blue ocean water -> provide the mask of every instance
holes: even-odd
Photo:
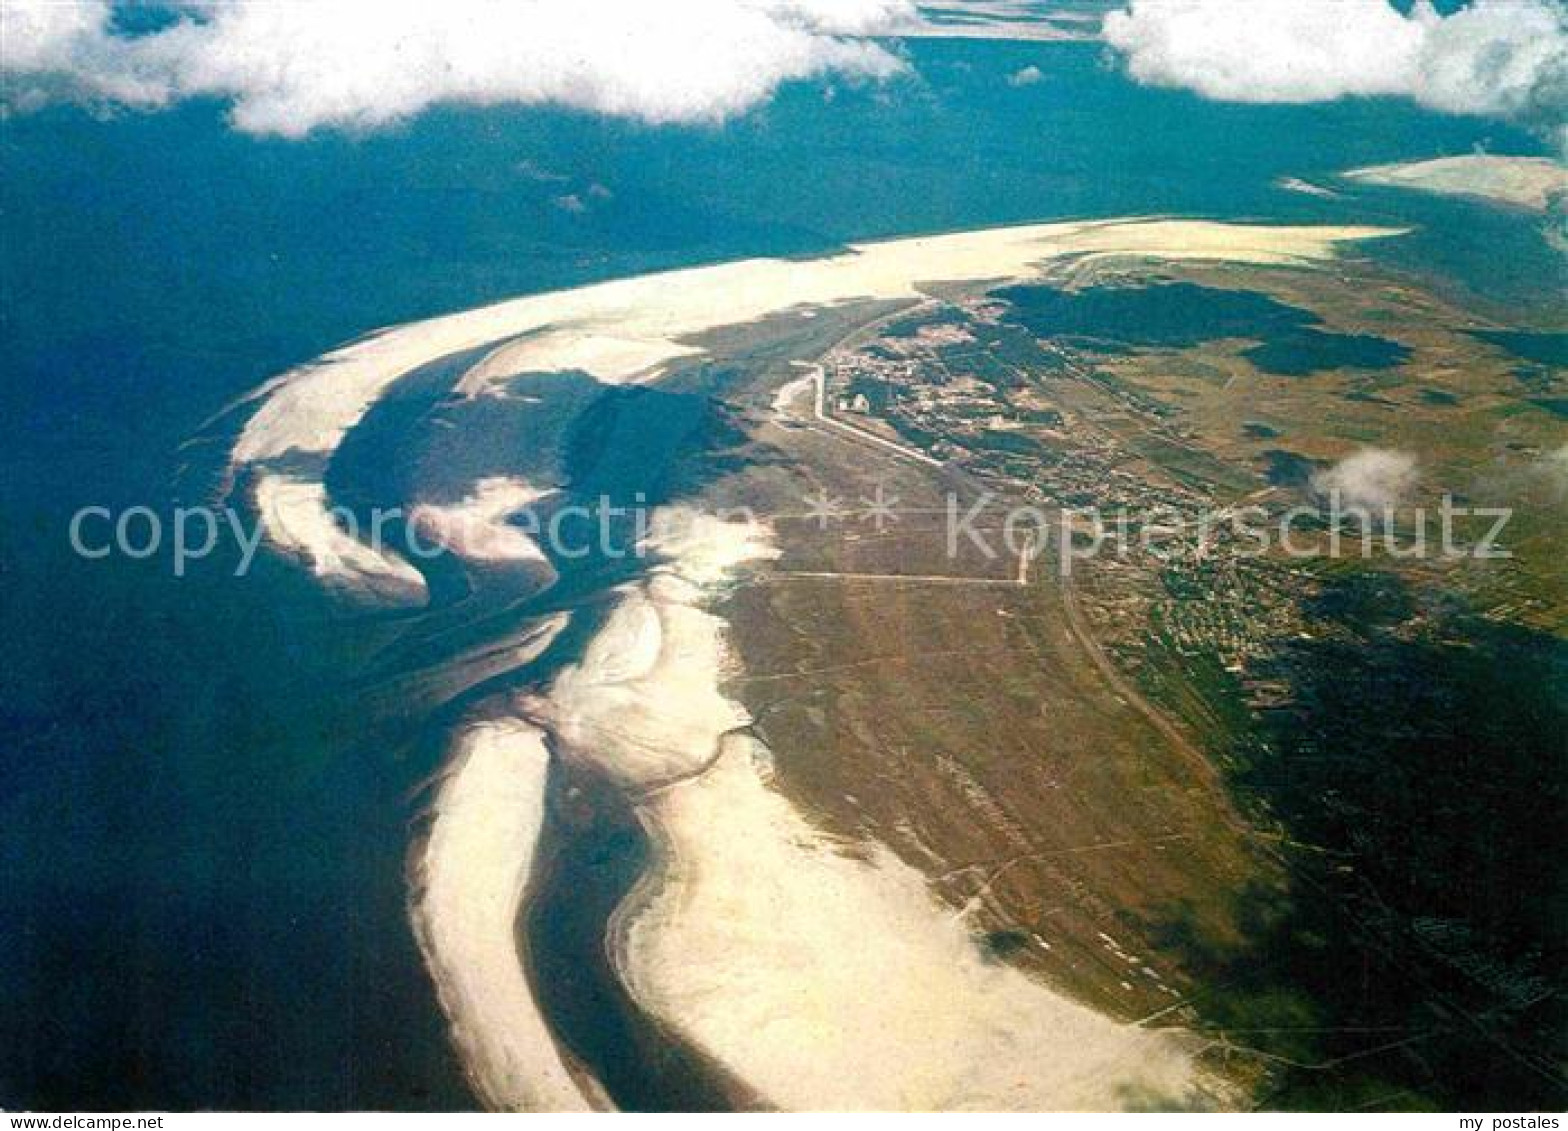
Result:
[[[234,580],[220,560],[176,581],[166,559],[82,561],[66,545],[68,516],[79,506],[170,505],[211,496],[225,428],[202,423],[261,380],[372,328],[509,296],[643,271],[750,255],[807,255],[853,239],[1057,218],[1159,213],[1264,220],[1420,223],[1421,232],[1375,253],[1412,270],[1439,269],[1501,310],[1528,304],[1561,270],[1527,217],[1367,190],[1334,201],[1275,188],[1281,175],[1323,180],[1348,167],[1470,151],[1539,152],[1535,138],[1488,121],[1441,117],[1386,100],[1306,107],[1227,106],[1129,84],[1089,45],[922,41],[907,47],[916,76],[877,90],[788,88],[767,108],[721,129],[657,129],[543,109],[439,110],[391,133],[287,142],[234,134],[214,104],[101,120],[60,108],[0,121],[2,381],[0,385],[0,711],[0,1107],[447,1107],[471,1104],[407,927],[403,861],[432,754],[413,720],[371,697],[358,675],[396,629],[374,616],[345,621],[308,582],[276,562]],[[1038,65],[1046,81],[1016,89],[1006,75]]]

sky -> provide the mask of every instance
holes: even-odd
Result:
[[[0,0],[4,29],[0,68],[6,112],[18,114],[54,101],[74,101],[93,111],[156,112],[194,98],[225,102],[231,127],[245,134],[299,138],[320,130],[363,132],[395,126],[437,105],[553,105],[656,124],[718,125],[762,106],[787,82],[876,84],[894,81],[912,67],[895,37],[920,19],[914,0],[602,0],[375,0],[319,0],[315,3],[240,3],[200,0],[163,8],[123,8],[104,0]],[[1184,89],[1220,101],[1303,103],[1353,97],[1400,97],[1441,112],[1487,116],[1526,124],[1561,147],[1568,142],[1561,108],[1568,103],[1568,17],[1556,0],[1479,0],[1441,13],[1426,0],[1387,0],[1127,0],[1109,4],[1099,33],[1113,62],[1137,83]]]

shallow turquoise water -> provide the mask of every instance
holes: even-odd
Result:
[[[722,130],[662,130],[533,110],[441,111],[385,136],[257,142],[226,131],[213,106],[99,122],[64,109],[6,120],[3,131],[5,378],[0,388],[0,559],[8,592],[0,611],[0,1001],[0,1105],[63,1107],[446,1107],[470,1103],[406,926],[403,864],[421,784],[439,753],[415,704],[385,703],[365,675],[398,644],[398,622],[385,616],[341,617],[292,569],[273,562],[236,581],[218,561],[176,582],[166,560],[85,562],[69,554],[64,525],[75,507],[204,499],[213,491],[226,424],[200,432],[205,418],[266,377],[368,329],[502,297],[646,270],[759,254],[809,254],[850,239],[1064,217],[1165,213],[1253,219],[1416,221],[1424,231],[1369,252],[1416,271],[1438,266],[1507,309],[1525,302],[1557,268],[1527,220],[1466,205],[1371,192],[1335,202],[1278,190],[1272,180],[1472,148],[1534,151],[1533,139],[1488,122],[1442,118],[1382,101],[1315,107],[1236,107],[1128,85],[1084,46],[922,42],[908,48],[920,77],[879,92],[788,89],[770,108]],[[368,429],[334,472],[364,495],[396,496],[409,481],[393,405],[382,442]],[[659,486],[649,454],[623,440],[658,398],[620,405],[606,435],[578,436],[577,449],[609,456],[617,491]],[[586,216],[553,206],[562,185],[604,184],[613,196]],[[535,442],[516,420],[497,421],[486,467]],[[1047,81],[1017,90],[1004,77],[1026,63],[1041,66]]]

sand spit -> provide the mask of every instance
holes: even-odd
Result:
[[[330,509],[325,486],[318,480],[301,478],[291,474],[265,472],[256,477],[254,499],[260,520],[272,541],[280,550],[302,559],[314,575],[328,585],[360,598],[396,604],[423,604],[429,596],[423,575],[407,562],[354,537],[340,525]]]
[[[717,692],[720,621],[689,603],[690,587],[672,578],[660,578],[623,590],[616,608],[585,651],[582,661],[558,674],[548,698],[527,708],[555,733],[566,757],[586,759],[625,786],[638,787],[682,776],[698,769],[711,754],[713,735],[743,724],[747,717]]]
[[[1341,194],[1324,186],[1299,178],[1286,176],[1278,178],[1273,182],[1274,186],[1283,190],[1328,199],[1341,199]]]
[[[889,33],[901,38],[950,38],[1045,42],[1054,41],[1093,41],[1100,38],[1099,14],[1044,10],[1026,0],[977,0],[963,5],[937,5],[925,6]]]
[[[1550,158],[1472,154],[1413,163],[1384,165],[1353,170],[1343,174],[1346,178],[1370,184],[1402,188],[1435,194],[1471,197],[1544,213],[1557,201],[1568,199],[1568,168]]]
[[[461,734],[434,803],[432,823],[417,865],[412,914],[420,944],[472,1082],[485,1104],[498,1109],[581,1111],[595,1107],[596,1086],[581,1084],[564,1062],[529,986],[515,940],[516,921],[529,879],[543,819],[549,756],[542,731],[517,718],[476,723]],[[567,621],[563,613],[539,628],[528,650],[530,658],[543,652]]]
[[[921,875],[880,846],[863,846],[854,858],[838,850],[766,781],[768,761],[753,739],[736,736],[708,772],[655,794],[641,810],[668,853],[619,931],[616,948],[631,992],[649,1012],[680,1029],[773,1104],[787,1109],[965,1110],[1114,1110],[1132,1105],[1188,1102],[1197,1082],[1187,1039],[1110,1020],[1052,991],[1011,966],[988,959],[952,910],[938,904]]]
[[[870,299],[919,298],[921,283],[1017,278],[1034,274],[1037,265],[1059,257],[1083,254],[1149,255],[1161,258],[1231,259],[1240,262],[1277,263],[1327,258],[1339,242],[1395,233],[1387,229],[1245,226],[1192,221],[1129,221],[1034,225],[851,245],[847,252],[806,261],[756,259],[627,279],[491,307],[490,326],[521,320],[524,335],[464,376],[457,388],[470,396],[493,392],[497,381],[522,372],[579,369],[612,384],[635,379],[699,352],[684,339],[721,327],[755,321],[788,309]]]
[[[298,453],[329,454],[389,384],[421,365],[452,353],[507,341],[466,374],[459,387],[469,394],[484,393],[513,373],[580,369],[606,382],[624,382],[696,351],[681,339],[717,328],[752,321],[794,307],[863,299],[916,297],[921,282],[1007,279],[1032,274],[1034,265],[1061,256],[1087,253],[1277,263],[1329,258],[1341,242],[1398,234],[1392,229],[1360,227],[1275,227],[1169,220],[1030,225],[860,244],[840,254],[804,261],[757,259],[636,277],[519,299],[388,329],[338,349],[277,379],[236,443],[232,460],[241,465]]]
[[[470,494],[456,503],[446,504],[421,503],[411,510],[410,518],[419,534],[469,562],[488,565],[525,565],[548,572],[548,580],[553,581],[555,573],[543,551],[527,531],[506,521],[549,495],[551,491],[538,488],[517,477],[495,476],[476,481]]]
[[[724,622],[701,607],[708,594],[744,563],[778,556],[759,525],[727,521],[682,508],[660,508],[652,519],[647,548],[670,559],[651,570],[647,580],[621,588],[617,604],[578,662],[558,672],[547,696],[530,700],[525,709],[554,732],[564,756],[583,759],[624,786],[641,789],[696,773],[715,755],[721,735],[750,721],[742,706],[720,694],[719,685],[732,664],[723,640]]]
[[[752,322],[791,308],[869,299],[918,298],[922,283],[1020,279],[1033,275],[1044,262],[1068,256],[1227,260],[1255,264],[1284,264],[1329,258],[1342,242],[1398,234],[1390,228],[1233,225],[1203,221],[1133,220],[1032,225],[858,244],[841,253],[805,261],[756,259],[624,279],[514,300],[379,331],[270,381],[231,453],[234,468],[267,463],[295,453],[328,456],[392,383],[426,363],[463,351],[494,347],[456,383],[465,396],[497,395],[516,373],[577,370],[612,384],[656,377],[672,362],[699,353],[690,338],[716,328]],[[401,564],[380,554],[355,555],[335,538],[329,541],[316,506],[308,515],[299,493],[293,529],[279,529],[268,512],[262,515],[265,532],[279,546],[302,545],[314,555],[330,550],[334,562],[357,563],[368,577],[396,578]]]
[[[666,509],[656,514],[649,542],[669,559],[620,593],[618,604],[581,659],[524,707],[553,732],[563,756],[585,760],[635,792],[663,855],[660,865],[616,924],[618,970],[647,1008],[782,1107],[1096,1107],[1184,1093],[1193,1074],[1181,1039],[1104,1020],[1006,967],[989,965],[915,873],[876,847],[846,856],[761,778],[756,759],[718,755],[748,715],[719,691],[732,666],[721,621],[705,605],[745,564],[777,556],[761,527]],[[1024,279],[1061,257],[1225,260],[1263,265],[1329,259],[1342,242],[1398,234],[1366,227],[1267,227],[1164,220],[1039,225],[871,243],[813,261],[750,260],[534,296],[378,332],[270,382],[231,454],[235,470],[256,466],[256,505],[269,538],[329,583],[390,601],[425,601],[424,578],[405,561],[359,542],[334,520],[322,482],[273,463],[296,453],[326,457],[400,376],[451,353],[494,346],[459,384],[468,395],[499,393],[512,373],[579,369],[607,383],[649,378],[694,351],[692,336],[801,306],[920,296],[922,283]],[[476,725],[464,738],[437,799],[412,910],[426,958],[479,1093],[494,1106],[580,1109],[598,1102],[594,1082],[573,1077],[535,1004],[512,934],[542,819],[548,759],[539,730],[517,719]],[[498,528],[520,486],[508,481],[456,506]],[[457,551],[516,560],[528,551],[495,528]]]
[[[670,558],[646,581],[623,589],[619,604],[576,666],[565,669],[528,711],[552,729],[563,756],[582,760],[630,788],[657,847],[658,864],[616,915],[611,946],[617,972],[642,1008],[717,1060],[770,1103],[785,1108],[1099,1108],[1188,1097],[1196,1077],[1184,1037],[1117,1023],[1056,994],[1013,968],[988,961],[952,910],[938,903],[921,875],[878,845],[856,845],[853,855],[817,829],[767,782],[766,748],[738,733],[751,719],[719,689],[732,667],[721,620],[702,606],[746,564],[777,556],[764,529],[754,523],[706,518],[684,510],[662,510],[654,516],[649,542]]]

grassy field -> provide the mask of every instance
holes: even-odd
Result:
[[[706,489],[705,503],[747,506],[771,522],[784,557],[730,594],[724,607],[739,665],[731,685],[776,761],[778,785],[851,851],[871,837],[919,868],[998,960],[1017,964],[1118,1017],[1202,1033],[1208,1061],[1268,1107],[1437,1106],[1484,1094],[1499,1107],[1560,1102],[1562,901],[1560,806],[1568,581],[1561,421],[1523,395],[1521,365],[1538,392],[1558,388],[1561,370],[1514,354],[1414,282],[1347,261],[1332,270],[1189,268],[1183,296],[1258,294],[1230,305],[1300,332],[1393,343],[1369,369],[1331,349],[1320,372],[1266,372],[1265,334],[1190,340],[1172,331],[1127,342],[1023,333],[993,296],[957,291],[915,308],[844,308],[732,332],[723,345],[736,360],[682,378],[719,396],[732,422],[731,473]],[[1183,514],[1246,502],[1274,515],[1311,498],[1313,475],[1364,446],[1409,452],[1419,468],[1408,504],[1432,507],[1445,491],[1469,505],[1512,506],[1504,559],[1247,557],[1226,541],[1095,561],[1065,577],[1047,554],[1020,585],[1015,555],[948,550],[946,508],[994,492],[990,541],[1005,503],[1118,507],[1139,525],[1161,507]],[[821,357],[832,428],[816,418],[809,390],[781,409],[774,394]],[[1073,288],[1136,288],[1150,280],[1127,267],[1077,267],[1056,281]],[[1303,525],[1303,540],[1327,545],[1322,521]],[[1460,542],[1482,536],[1480,520],[1460,520]],[[825,520],[812,504],[828,498],[845,511]]]

